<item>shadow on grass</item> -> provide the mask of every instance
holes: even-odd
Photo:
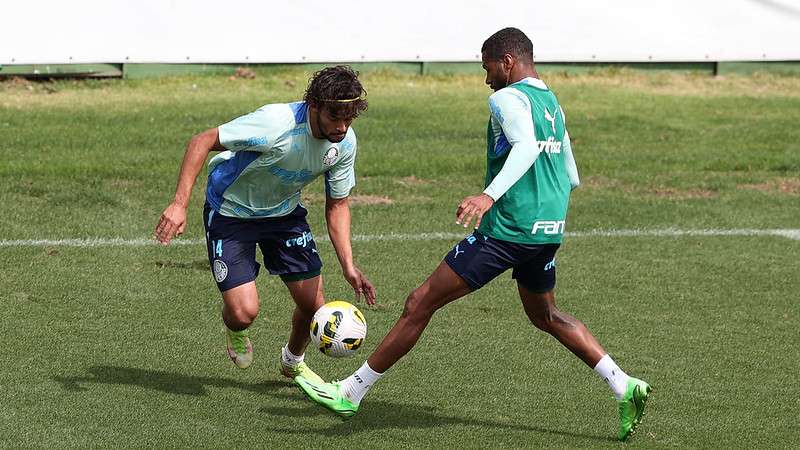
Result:
[[[203,396],[208,394],[207,387],[213,387],[236,388],[261,394],[272,394],[278,389],[293,386],[290,381],[274,380],[268,380],[261,383],[247,383],[230,378],[195,376],[163,371],[111,366],[94,366],[87,369],[89,375],[78,377],[66,377],[56,376],[52,378],[66,390],[73,391],[84,391],[88,389],[83,385],[88,383],[137,386],[148,389],[173,394]]]
[[[316,426],[308,428],[301,426],[296,420],[292,428],[274,428],[275,432],[303,435],[316,434],[327,437],[334,436],[346,436],[361,432],[390,429],[423,429],[450,425],[483,427],[497,430],[520,431],[592,440],[596,442],[614,442],[613,437],[590,435],[549,429],[524,423],[511,423],[454,416],[442,414],[432,407],[381,401],[367,401],[358,415],[345,422],[338,422],[325,427]],[[289,380],[269,380],[259,383],[249,383],[230,378],[187,375],[164,371],[111,366],[92,366],[87,369],[88,375],[77,377],[56,376],[52,379],[61,384],[65,390],[79,392],[87,390],[86,384],[128,385],[178,395],[206,396],[209,387],[234,388],[278,398],[290,398],[296,396],[278,390],[294,386]],[[258,412],[276,417],[305,418],[331,414],[322,408],[309,402],[298,392],[296,398],[303,406],[295,408],[268,406],[260,408]]]
[[[304,428],[297,423],[291,428],[273,428],[275,432],[303,435],[316,434],[326,437],[337,436],[348,436],[356,433],[390,429],[424,429],[452,425],[481,427],[490,429],[555,435],[601,442],[616,442],[615,437],[608,435],[599,436],[545,428],[524,423],[511,423],[454,416],[442,414],[432,407],[381,401],[366,401],[358,415],[350,419],[324,427]],[[262,413],[277,416],[302,418],[317,415],[329,415],[332,414],[314,404],[303,408],[263,407],[258,410]]]

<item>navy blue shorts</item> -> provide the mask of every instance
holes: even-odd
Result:
[[[513,268],[512,278],[532,292],[543,293],[551,290],[555,287],[556,279],[555,254],[561,244],[519,244],[493,238],[474,232],[459,243],[445,256],[444,261],[474,290],[479,289],[509,268]]]
[[[244,219],[222,216],[206,204],[204,208],[204,221],[209,259],[213,275],[218,287],[222,292],[254,280],[258,275],[260,266],[256,259],[255,249],[257,245],[261,250],[265,266],[272,275],[280,275],[284,281],[293,281],[311,278],[319,275],[322,265],[312,233],[306,220],[307,210],[300,205],[286,216],[272,218]]]

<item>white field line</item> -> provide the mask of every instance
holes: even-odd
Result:
[[[688,236],[692,237],[717,236],[776,236],[800,241],[800,229],[683,229],[667,228],[665,229],[593,230],[568,232],[564,234],[566,238],[600,237],[618,238],[623,237],[681,237]],[[152,239],[142,238],[133,239],[113,238],[76,238],[72,239],[34,239],[0,240],[0,247],[60,246],[67,247],[140,247],[157,245]],[[435,233],[359,235],[353,235],[351,240],[361,242],[390,241],[414,241],[461,240],[467,233],[437,232]],[[174,239],[171,245],[204,245],[206,241],[197,239]],[[327,236],[322,236],[318,241],[328,241]]]

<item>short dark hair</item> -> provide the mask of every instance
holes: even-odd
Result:
[[[531,40],[520,29],[510,27],[499,30],[488,38],[482,45],[481,51],[487,59],[495,61],[501,59],[506,54],[510,54],[520,60],[527,63],[533,63],[533,46]]]
[[[358,79],[359,74],[350,67],[345,65],[340,65],[332,67],[328,67],[316,72],[309,81],[303,100],[308,104],[317,108],[325,107],[335,117],[354,118],[367,109],[366,91]]]

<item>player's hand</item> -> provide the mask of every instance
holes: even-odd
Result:
[[[182,234],[185,230],[187,214],[186,207],[173,202],[164,210],[156,227],[154,232],[154,236],[157,241],[163,245],[168,245],[173,238]]]
[[[346,279],[354,289],[355,299],[356,303],[360,302],[361,294],[363,294],[367,305],[374,305],[376,302],[376,292],[374,287],[364,274],[356,267],[352,265],[352,268],[344,270],[343,274]]]
[[[484,193],[481,194],[465,198],[459,205],[456,212],[456,223],[464,226],[462,227],[467,228],[472,220],[476,218],[475,229],[479,228],[483,215],[493,206],[494,201],[491,197]]]

